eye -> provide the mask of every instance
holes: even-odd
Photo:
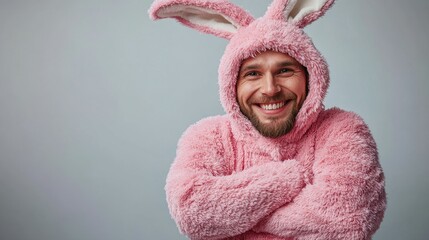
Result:
[[[279,73],[287,73],[292,71],[292,70],[287,68],[283,68],[281,69],[280,69]]]
[[[295,71],[291,68],[283,68],[279,70],[278,73],[281,76],[286,76],[284,77],[292,76],[294,72]]]
[[[250,71],[246,73],[245,72],[244,77],[254,77],[259,75],[257,71]]]

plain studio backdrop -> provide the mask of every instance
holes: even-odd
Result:
[[[211,35],[206,35],[184,27],[172,20],[153,22],[149,20],[147,11],[152,1],[138,0],[13,1],[1,0],[0,8],[0,240],[92,240],[183,239],[169,215],[164,190],[166,175],[175,155],[177,141],[187,127],[201,118],[224,113],[219,101],[217,81],[217,68],[227,42]],[[429,0],[401,1],[339,0],[325,16],[305,29],[330,65],[331,85],[325,102],[327,108],[334,106],[359,113],[368,124],[378,144],[380,160],[386,175],[388,206],[383,223],[374,238],[378,240],[407,239],[425,240],[429,234],[429,180],[427,176],[429,149],[429,83],[428,46]],[[257,17],[263,15],[270,0],[233,0]]]

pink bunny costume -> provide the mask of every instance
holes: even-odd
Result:
[[[192,239],[291,239],[307,240],[314,239],[370,239],[380,225],[386,206],[383,172],[378,161],[376,145],[367,126],[358,115],[335,108],[326,111],[322,103],[329,83],[328,67],[322,56],[315,48],[310,38],[303,32],[303,28],[324,14],[332,4],[334,0],[274,0],[263,17],[256,20],[241,8],[225,0],[156,0],[149,11],[153,19],[172,17],[192,28],[230,40],[220,64],[219,71],[220,98],[227,115],[206,118],[191,126],[183,135],[178,144],[177,156],[168,174],[166,187],[167,199],[171,214],[181,231]],[[289,133],[277,138],[268,138],[261,135],[241,112],[236,99],[236,85],[241,62],[246,59],[268,50],[286,53],[307,68],[309,92],[297,116],[294,127]]]

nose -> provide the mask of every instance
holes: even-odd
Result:
[[[269,96],[273,96],[277,94],[277,93],[281,91],[280,87],[277,83],[275,78],[271,73],[265,75],[262,80],[261,92],[265,95]]]

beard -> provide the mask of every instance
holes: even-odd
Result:
[[[284,135],[290,132],[293,128],[295,123],[296,117],[299,111],[299,108],[295,99],[287,104],[293,104],[292,108],[289,114],[286,119],[282,119],[272,118],[270,123],[265,123],[261,122],[258,116],[251,110],[240,107],[241,112],[249,119],[252,124],[258,131],[262,135],[266,137],[272,138],[276,138]],[[275,97],[269,100],[273,100],[272,101],[281,99],[281,97]],[[269,102],[268,98],[266,101]]]

